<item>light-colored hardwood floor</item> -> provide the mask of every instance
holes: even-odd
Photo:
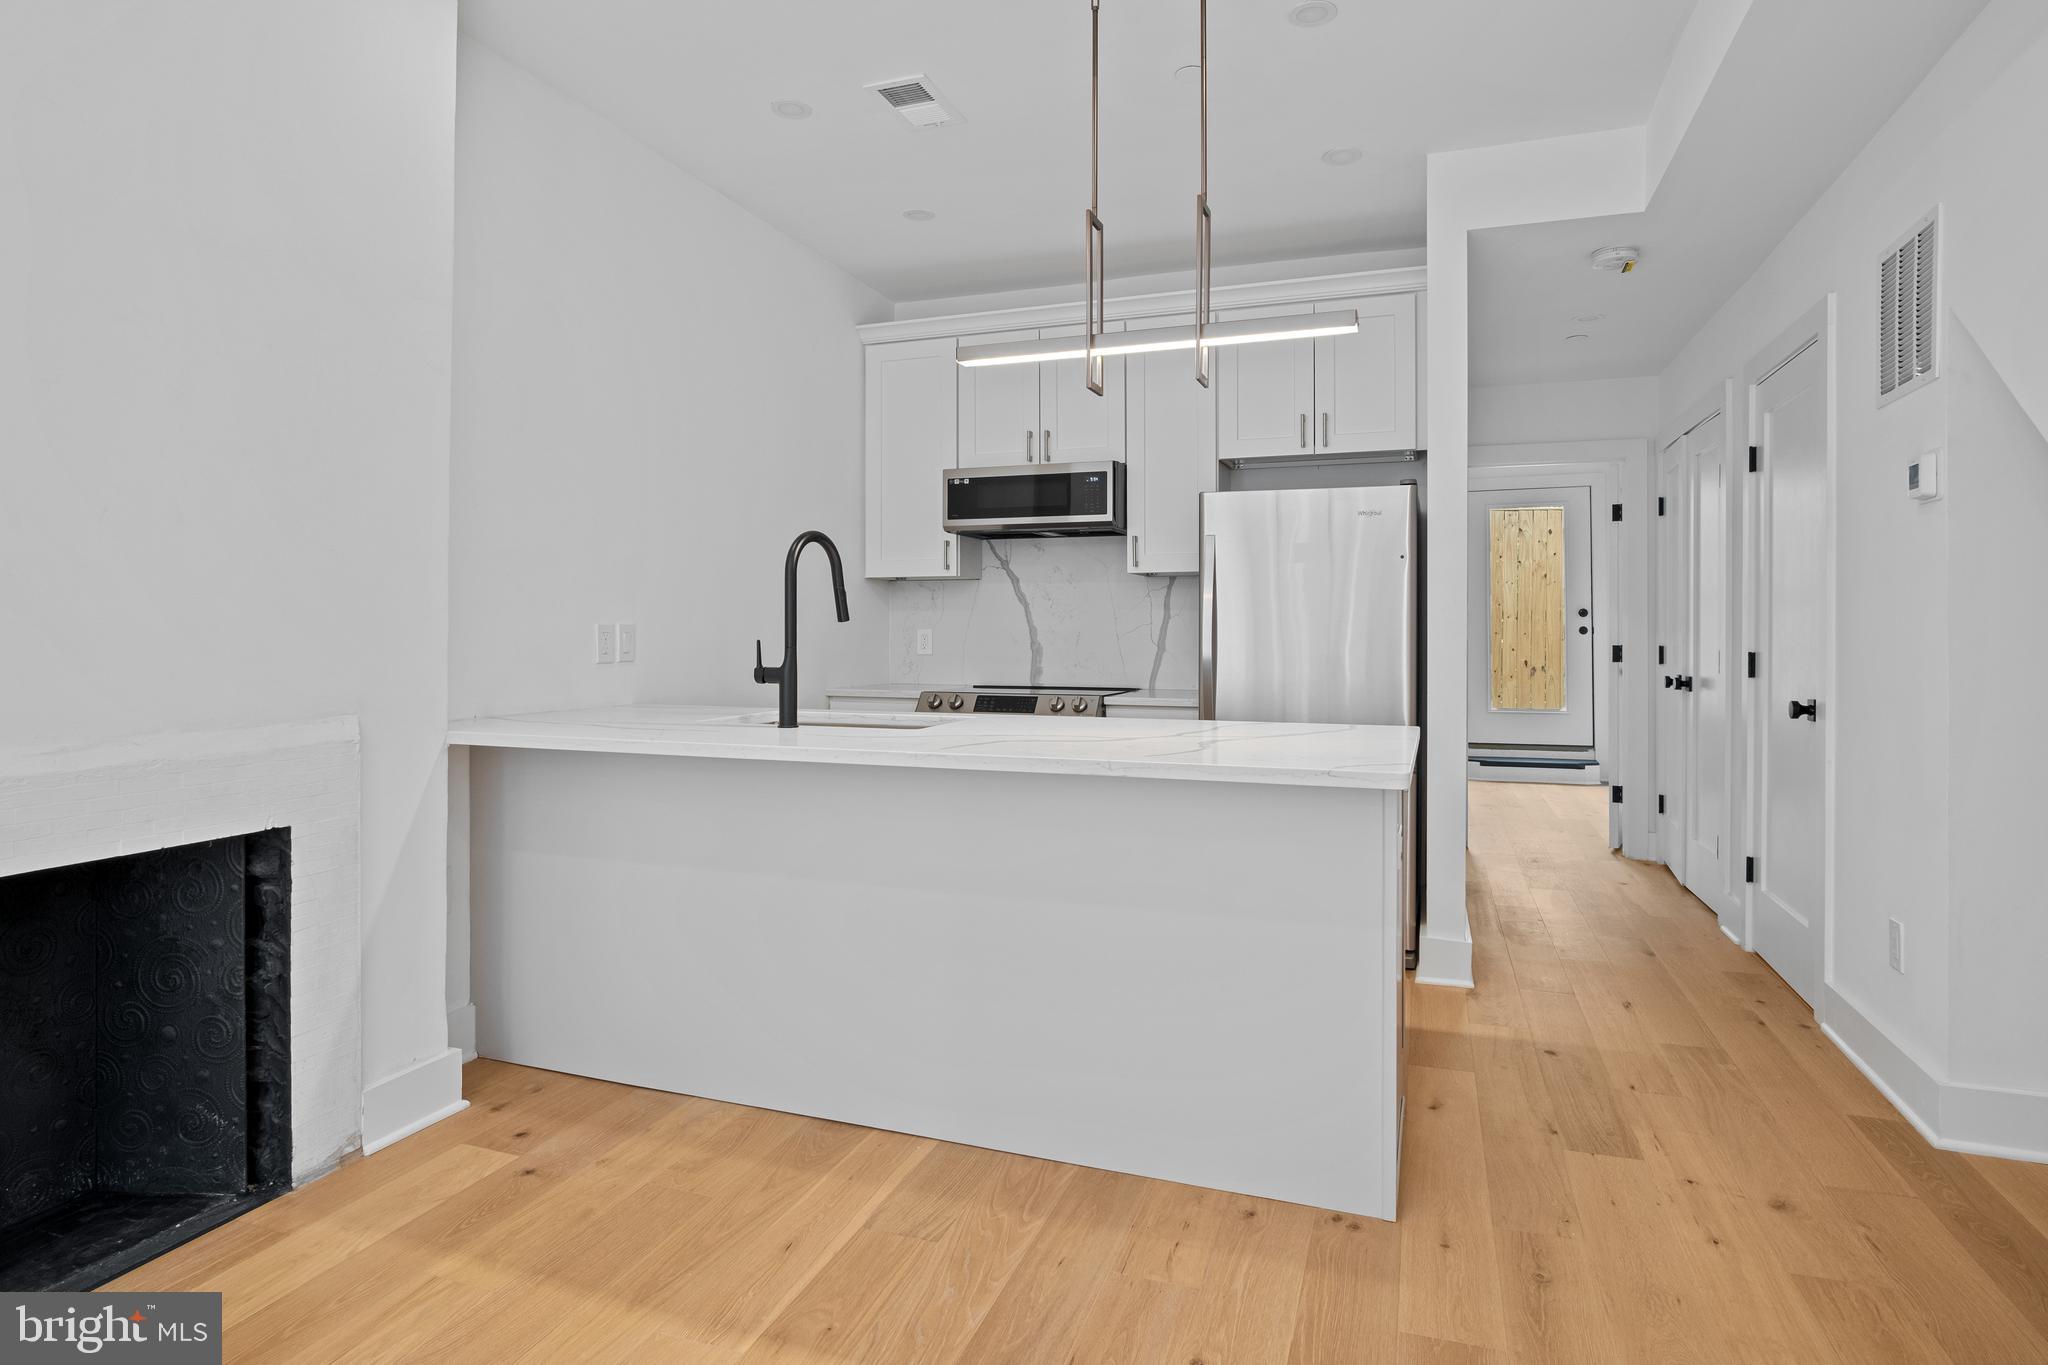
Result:
[[[129,1275],[116,1287],[223,1291],[228,1358],[239,1361],[599,1361],[1330,1365],[1363,1362],[2016,1362],[2048,1360],[2048,1168],[1959,1156],[1930,1149],[1819,1033],[1803,1004],[1755,958],[1737,951],[1661,868],[1623,862],[1604,848],[1606,789],[1474,784],[1472,845],[1477,991],[1415,988],[1401,1221],[1390,1224],[482,1061],[467,1070],[468,1111],[257,1211]]]

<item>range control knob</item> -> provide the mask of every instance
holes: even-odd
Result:
[[[961,709],[964,704],[964,700],[962,696],[955,694],[950,698],[949,704],[950,709],[957,710]]]
[[[1073,708],[1076,714],[1086,714],[1089,708],[1089,703],[1087,698],[1081,697],[1075,697],[1072,702]]]
[[[942,697],[938,694],[934,693],[927,696],[926,703],[928,709],[936,710],[941,708],[942,704]]]
[[[1066,708],[1066,702],[1064,698],[1054,697],[1050,703],[1050,710],[1055,713],[1063,712]]]

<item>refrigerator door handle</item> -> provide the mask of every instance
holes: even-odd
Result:
[[[1204,535],[1201,540],[1200,557],[1200,651],[1198,681],[1198,716],[1202,719],[1216,719],[1216,536]]]

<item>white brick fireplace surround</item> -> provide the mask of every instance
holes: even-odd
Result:
[[[360,744],[354,717],[220,732],[151,737],[89,747],[0,753],[0,876],[284,827],[291,831],[291,1057],[294,1184],[319,1175],[364,1146],[365,1128],[384,1143],[404,1134],[379,1127],[377,1098],[365,1096],[362,1081],[362,967],[360,943]]]

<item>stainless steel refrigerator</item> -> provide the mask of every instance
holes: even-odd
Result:
[[[1201,600],[1200,715],[1210,719],[1401,725],[1421,725],[1419,586],[1422,574],[1417,488],[1405,486],[1204,493],[1201,498]],[[1423,905],[1419,869],[1422,772],[1420,757],[1404,818],[1404,944],[1412,964]]]

